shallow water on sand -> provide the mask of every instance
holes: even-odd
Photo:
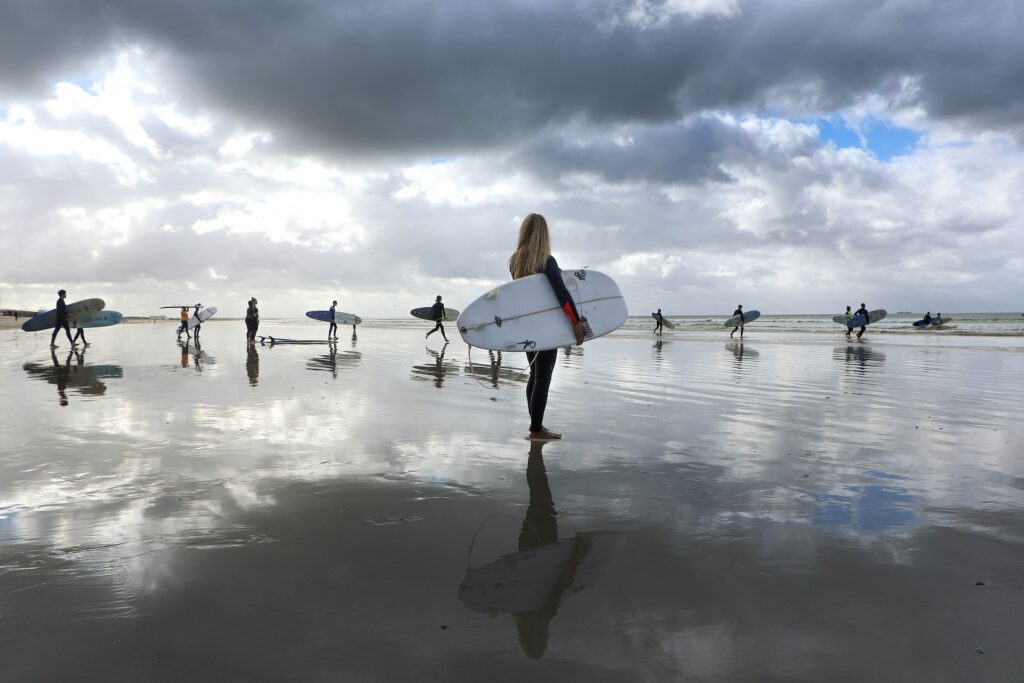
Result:
[[[1024,668],[1016,633],[1024,601],[1024,388],[1024,349],[1017,340],[988,345],[765,335],[739,343],[714,335],[618,333],[559,355],[546,423],[566,438],[544,446],[527,443],[522,354],[493,355],[405,327],[366,326],[354,341],[344,329],[337,345],[245,347],[241,322],[204,324],[201,349],[176,345],[171,324],[137,324],[88,331],[92,344],[83,354],[46,348],[47,336],[0,330],[0,680],[219,679],[577,679],[1010,680]],[[307,339],[325,332],[321,325],[264,323],[262,332]]]

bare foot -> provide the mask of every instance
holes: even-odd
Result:
[[[550,440],[556,440],[561,439],[561,435],[542,428],[541,430],[535,431],[530,431],[528,439],[533,440],[541,440],[545,441]]]

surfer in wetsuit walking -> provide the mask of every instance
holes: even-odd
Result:
[[[519,231],[517,248],[509,260],[509,269],[514,280],[540,273],[544,273],[552,287],[558,301],[572,326],[577,346],[584,342],[584,333],[582,321],[562,277],[561,270],[551,252],[548,226],[544,217],[538,214],[530,214],[524,220]],[[530,417],[529,439],[548,440],[560,439],[561,435],[548,430],[543,424],[549,388],[557,356],[557,349],[539,351],[526,351],[530,367],[530,376],[526,388],[528,409]]]
[[[733,317],[738,316],[741,318],[738,324],[732,331],[730,334],[730,338],[732,338],[736,330],[740,330],[741,334],[741,339],[743,338],[744,318],[743,310],[742,309],[742,305],[738,305],[737,309],[733,312]]]
[[[661,334],[663,330],[663,319],[660,307],[655,315],[656,325],[654,329],[654,334]]]
[[[193,314],[196,320],[196,323],[194,329],[195,334],[194,336],[198,347],[199,341],[199,334],[201,325],[201,321],[199,317],[199,313],[202,306],[201,303],[196,303]]]
[[[77,345],[70,333],[69,321],[65,299],[66,297],[66,291],[62,289],[58,291],[58,299],[56,303],[56,316],[55,323],[51,337],[51,348],[56,348],[55,339],[61,328],[63,328],[70,343],[73,347]]]
[[[80,336],[83,346],[87,346],[90,344],[86,340],[84,329],[80,327],[77,327],[76,333],[73,338],[73,342],[78,340]]]
[[[337,302],[335,299],[329,309],[330,322],[327,340],[337,339],[337,326],[335,320],[335,313]]]
[[[856,336],[859,341],[866,330],[866,327],[869,322],[869,315],[865,305],[866,304],[862,302],[860,306],[854,317],[858,315],[863,315],[863,323],[860,328]]]
[[[442,320],[446,320],[446,314],[445,309],[442,303],[442,297],[438,295],[435,303],[432,307],[432,315],[436,324],[434,329],[426,333],[426,337],[428,337],[434,332],[440,330],[442,336],[446,342],[448,341],[442,324]]]
[[[852,310],[851,306],[847,305],[846,307],[845,318],[847,322],[852,318],[854,314]],[[845,335],[848,338],[850,338],[851,329],[847,324],[847,329]]]

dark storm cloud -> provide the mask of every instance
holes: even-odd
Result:
[[[534,143],[513,158],[512,166],[520,166],[547,179],[555,178],[564,173],[591,174],[604,182],[615,183],[642,182],[670,185],[704,185],[708,183],[729,183],[735,179],[725,170],[729,166],[742,166],[748,170],[780,171],[790,166],[794,157],[809,156],[822,146],[817,129],[808,125],[793,132],[794,140],[788,141],[784,149],[764,145],[764,131],[756,127],[744,127],[740,121],[712,116],[696,116],[683,121],[650,126],[626,126],[615,130],[566,128],[554,137]]]
[[[89,78],[90,63],[125,45],[140,45],[160,56],[179,80],[176,90],[232,112],[242,123],[272,128],[284,144],[358,154],[435,153],[499,145],[573,119],[605,124],[672,121],[692,113],[722,108],[810,115],[839,110],[870,94],[881,95],[892,109],[920,106],[933,118],[956,120],[976,128],[1017,130],[1024,113],[1024,41],[1019,40],[1024,10],[1016,0],[980,0],[827,2],[818,1],[740,2],[736,13],[698,17],[679,15],[643,28],[619,20],[634,3],[409,3],[381,0],[370,2],[167,2],[97,0],[79,3],[9,2],[0,7],[0,88],[45,91],[54,77]]]

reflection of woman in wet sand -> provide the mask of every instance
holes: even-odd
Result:
[[[561,571],[553,580],[542,605],[537,609],[514,612],[519,642],[525,654],[530,658],[539,659],[544,655],[549,640],[549,623],[556,615],[562,596],[573,582],[578,566],[590,549],[590,542],[583,534],[577,534],[572,541],[572,547],[562,566]],[[518,548],[521,552],[556,543],[558,539],[557,516],[544,464],[542,450],[546,442],[532,442],[527,467],[527,479],[530,495],[530,499],[519,536]]]
[[[531,444],[527,469],[527,481],[530,493],[529,503],[518,538],[518,552],[506,555],[484,566],[469,570],[459,589],[459,597],[467,607],[493,615],[502,612],[511,613],[515,619],[519,644],[527,656],[535,659],[544,656],[549,638],[549,623],[557,613],[561,600],[577,577],[579,567],[593,547],[595,534],[577,533],[573,538],[558,540],[557,517],[541,451],[547,442],[537,440]]]

